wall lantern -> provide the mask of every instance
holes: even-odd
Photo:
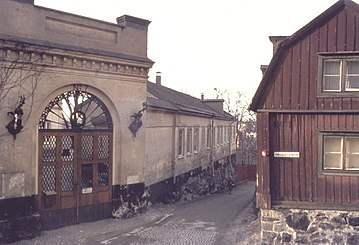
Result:
[[[130,125],[129,128],[132,133],[136,136],[136,133],[142,125],[143,123],[141,119],[144,111],[147,109],[147,104],[145,103],[142,104],[143,108],[141,110],[136,113],[135,112],[132,116],[131,114],[131,118],[133,118],[133,120]]]
[[[269,157],[269,150],[266,150],[266,149],[262,151],[262,156],[265,157]]]
[[[23,128],[22,123],[23,110],[21,108],[25,103],[25,96],[23,95],[21,95],[19,100],[19,104],[12,113],[12,111],[11,111],[7,113],[8,116],[12,116],[12,120],[6,125],[6,127],[11,135],[13,135],[14,139],[16,139],[16,136],[22,129]]]

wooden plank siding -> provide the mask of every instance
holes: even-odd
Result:
[[[319,137],[320,131],[345,132],[352,132],[359,133],[359,94],[354,91],[336,92],[321,92],[322,80],[322,70],[323,57],[359,57],[359,5],[351,1],[340,0],[312,21],[279,44],[265,73],[251,104],[250,109],[257,112],[257,134],[259,181],[258,196],[263,197],[260,201],[260,208],[266,208],[279,203],[291,203],[298,207],[310,205],[314,208],[323,205],[342,207],[359,207],[359,175],[344,173],[344,175],[324,173],[321,168],[319,145],[323,141]],[[291,152],[300,152],[300,158],[274,158],[274,151]],[[259,154],[264,149],[270,149],[270,157],[264,157]],[[269,180],[270,189],[266,190],[266,184]]]
[[[318,97],[317,93],[318,85],[318,53],[341,52],[358,52],[359,28],[359,17],[355,17],[354,13],[347,11],[342,11],[321,27],[315,30],[293,45],[286,51],[281,64],[278,66],[279,72],[275,73],[276,75],[264,102],[264,108],[269,109],[302,110],[346,110],[359,109],[359,99],[355,97],[340,97],[336,98],[326,97]]]
[[[271,152],[279,151],[284,152],[300,152],[300,158],[277,158],[271,157],[270,174],[272,201],[290,201],[314,202],[325,203],[349,203],[358,204],[359,176],[348,176],[328,175],[318,174],[318,167],[322,164],[318,162],[319,136],[319,131],[343,131],[352,130],[359,127],[359,115],[352,115],[338,114],[336,115],[324,114],[317,115],[313,114],[278,114],[271,114],[271,125],[270,129],[271,141]]]

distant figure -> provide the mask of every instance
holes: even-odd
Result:
[[[229,193],[230,195],[234,186],[234,183],[230,177],[227,182],[228,184]]]

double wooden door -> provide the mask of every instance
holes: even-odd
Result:
[[[101,213],[96,216],[107,215],[105,210],[110,210],[111,196],[112,154],[112,132],[103,130],[101,131],[70,131],[40,130],[39,135],[39,207],[45,229],[59,227],[70,224],[91,220],[95,213]],[[99,219],[100,217],[94,217],[93,220]]]

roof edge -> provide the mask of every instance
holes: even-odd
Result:
[[[262,103],[264,98],[263,94],[269,85],[270,80],[269,80],[274,73],[278,62],[285,53],[289,47],[290,47],[305,35],[308,35],[312,30],[326,22],[327,19],[332,17],[342,10],[347,6],[351,8],[356,8],[359,12],[359,5],[354,2],[350,0],[339,0],[334,4],[315,18],[279,44],[277,50],[274,54],[266,71],[264,74],[250,105],[249,110],[256,112],[259,108],[260,103]]]

